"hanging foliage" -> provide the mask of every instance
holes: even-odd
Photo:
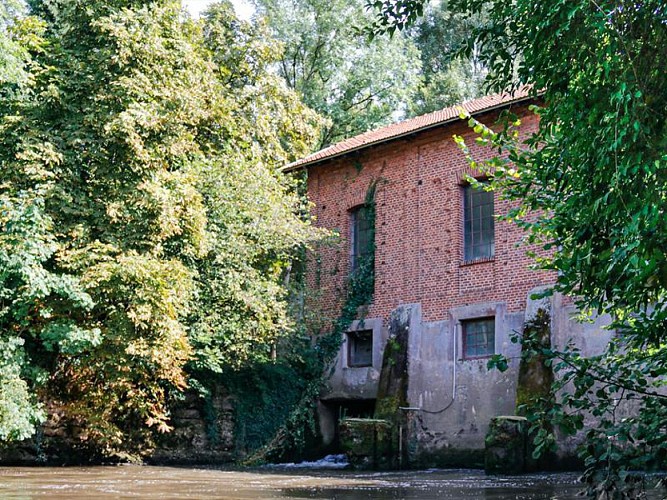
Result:
[[[307,151],[315,137],[318,119],[268,68],[279,54],[260,27],[237,21],[229,1],[216,5],[200,22],[186,18],[178,2],[56,0],[31,2],[31,13],[43,20],[42,44],[24,46],[31,59],[21,92],[3,93],[5,114],[0,119],[0,259],[3,296],[0,339],[8,347],[5,359],[13,368],[2,372],[0,383],[14,392],[0,399],[0,428],[4,440],[25,438],[44,417],[37,400],[56,402],[63,411],[78,444],[92,453],[126,458],[150,452],[154,433],[170,431],[169,398],[188,386],[188,379],[267,357],[276,338],[290,330],[281,275],[293,251],[317,235],[298,215],[302,203],[276,169]],[[7,420],[12,404],[27,408],[19,421]],[[0,82],[3,91],[18,83]]]

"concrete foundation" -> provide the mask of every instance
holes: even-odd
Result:
[[[427,322],[422,321],[420,304],[404,304],[394,311],[385,324],[381,318],[370,319],[374,334],[374,348],[384,349],[385,360],[390,358],[392,328],[396,329],[395,317],[403,317],[407,347],[406,366],[388,363],[380,373],[381,364],[374,353],[373,366],[363,369],[346,367],[343,351],[330,382],[330,389],[323,394],[323,401],[333,398],[339,401],[378,396],[380,382],[394,385],[394,400],[389,400],[381,389],[383,403],[376,406],[375,416],[394,422],[400,430],[400,463],[405,467],[463,466],[484,467],[486,439],[493,418],[516,414],[520,375],[520,344],[512,341],[512,337],[522,334],[524,323],[541,318],[549,343],[559,348],[572,338],[581,346],[583,355],[597,355],[605,346],[611,333],[604,329],[609,320],[603,317],[589,323],[580,323],[573,317],[577,309],[559,295],[535,298],[542,288],[529,291],[524,312],[509,312],[504,302],[477,303],[447,310],[447,320]],[[509,365],[505,372],[487,368],[489,357],[467,358],[464,352],[464,323],[477,318],[493,318],[495,327],[494,352],[505,356]],[[533,366],[524,366],[521,387],[529,391],[530,382],[538,382],[541,391],[550,385],[552,373],[542,372],[538,362]],[[563,461],[574,456],[577,438],[561,439],[557,459]],[[323,434],[330,435],[335,432],[332,416],[320,415]],[[407,372],[407,377],[400,376],[403,371]]]

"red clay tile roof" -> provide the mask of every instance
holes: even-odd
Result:
[[[342,141],[294,162],[286,166],[283,170],[287,172],[362,149],[447,123],[459,118],[461,107],[471,115],[487,111],[513,103],[525,100],[531,97],[530,88],[524,87],[511,94],[507,93],[492,95],[468,101],[464,103],[373,130]]]

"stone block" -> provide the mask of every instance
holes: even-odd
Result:
[[[342,449],[346,453],[351,466],[356,469],[385,469],[394,467],[395,455],[393,425],[385,420],[348,418],[340,421],[340,440]]]
[[[501,416],[492,418],[485,441],[485,470],[487,474],[514,474],[524,472],[526,468],[527,436],[527,418],[518,416]]]

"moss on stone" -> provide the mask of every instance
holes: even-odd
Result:
[[[545,357],[541,354],[527,359],[522,357],[519,370],[516,405],[518,414],[522,415],[524,405],[530,404],[540,398],[549,398],[554,377],[552,369],[545,365]],[[540,308],[533,319],[524,323],[524,337],[533,337],[545,348],[550,348],[551,342],[550,313],[544,309]]]
[[[507,473],[520,473],[525,471],[526,463],[526,439],[527,419],[523,417],[511,416],[501,416],[492,418],[485,440],[485,471],[490,474]]]
[[[396,396],[387,396],[380,399],[376,400],[375,412],[374,413],[375,418],[384,420],[395,421],[397,417],[401,403],[400,399]]]
[[[358,469],[385,469],[394,467],[394,450],[393,427],[389,421],[378,419],[350,419],[340,420],[340,441],[342,450],[346,453],[352,467]]]
[[[389,327],[392,335],[388,340],[385,348],[376,404],[375,417],[389,420],[397,424],[400,417],[399,407],[407,405],[408,365],[408,344],[410,325],[410,316],[411,310],[408,306],[392,312]]]

